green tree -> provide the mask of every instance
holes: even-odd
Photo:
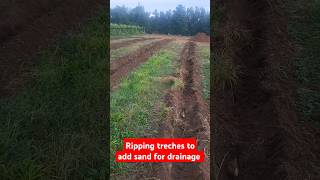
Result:
[[[147,24],[147,22],[149,15],[149,13],[146,13],[144,9],[144,7],[139,5],[139,6],[136,7],[131,10],[129,15],[130,19],[129,17],[131,23],[135,25],[144,26],[144,28]]]
[[[186,9],[183,5],[178,5],[174,11],[169,10],[165,12],[159,12],[156,10],[151,13],[145,11],[144,7],[139,5],[131,10],[123,6],[122,7],[118,6],[112,9],[111,10],[111,23],[132,25],[136,25],[141,26],[145,28],[146,32],[151,33],[175,34],[186,35],[194,35],[199,32],[203,32],[209,35],[210,31],[210,13],[203,8],[193,7]]]
[[[124,24],[128,24],[129,22],[129,18],[128,9],[124,6],[117,6],[111,10],[110,14],[110,18],[112,23],[117,23],[117,24],[121,23]]]
[[[182,5],[178,5],[175,11],[173,11],[173,15],[171,23],[172,26],[171,26],[173,34],[189,35],[188,34],[188,28],[187,21],[186,10],[184,6]]]

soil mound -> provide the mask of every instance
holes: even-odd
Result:
[[[210,37],[204,33],[197,33],[192,39],[193,41],[200,42],[210,42]]]

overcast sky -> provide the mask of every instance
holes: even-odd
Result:
[[[110,0],[110,7],[112,8],[118,5],[120,6],[125,5],[126,7],[133,8],[137,6],[139,4],[143,6],[144,6],[145,10],[149,12],[153,12],[156,8],[159,11],[165,11],[169,9],[173,10],[174,9],[175,9],[177,5],[181,4],[186,7],[202,7],[206,9],[208,12],[210,9],[210,0]]]

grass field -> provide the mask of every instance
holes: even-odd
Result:
[[[163,84],[159,83],[159,78],[167,76],[173,73],[174,69],[172,62],[172,58],[175,56],[172,52],[163,50],[149,59],[149,60],[122,82],[119,89],[111,94],[111,111],[111,154],[115,154],[115,150],[121,150],[122,146],[122,141],[124,137],[145,137],[148,133],[153,133],[152,126],[152,113],[155,107],[152,107],[161,96],[161,93],[165,87]],[[118,172],[122,164],[114,163],[114,158],[113,156],[111,165],[113,173]]]
[[[181,79],[175,76],[180,73],[180,56],[186,40],[181,40],[177,39],[160,49],[160,51],[156,52],[137,68],[131,72],[128,76],[122,79],[117,89],[111,93],[110,116],[111,114],[111,154],[114,155],[117,150],[121,150],[123,146],[122,142],[124,137],[158,137],[162,134],[159,130],[159,126],[165,121],[170,110],[166,105],[164,98],[168,91],[182,88],[184,85]],[[209,44],[199,43],[197,50],[197,56],[201,65],[201,73],[204,86],[203,90],[205,98],[208,100],[209,96],[209,68],[210,64],[209,57]],[[133,172],[142,171],[146,170],[139,169],[139,165],[120,163],[115,163],[115,157],[111,155],[111,167],[112,178],[122,177],[128,175]],[[141,48],[143,44],[149,44],[160,40],[156,39],[154,40],[148,40],[131,45],[122,47],[116,50],[111,50],[111,63],[121,57],[134,52]],[[163,36],[160,38],[173,38],[169,36]],[[125,39],[120,41],[127,41]]]
[[[106,179],[108,170],[107,163],[108,154],[106,148],[106,139],[107,131],[105,127],[105,117],[107,96],[106,89],[107,56],[106,50],[109,46],[105,43],[106,35],[105,12],[100,12],[99,16],[90,20],[86,23],[75,33],[69,32],[58,42],[36,57],[37,65],[31,70],[29,84],[15,96],[0,100],[0,115],[1,119],[0,134],[0,179],[27,179],[31,180],[42,179]]]

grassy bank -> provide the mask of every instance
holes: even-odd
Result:
[[[106,142],[107,136],[105,115],[107,98],[106,87],[107,57],[106,28],[105,17],[108,15],[104,12],[100,12],[99,17],[92,19],[83,25],[77,33],[68,33],[64,38],[37,57],[38,64],[30,72],[31,79],[26,88],[17,95],[0,101],[0,179],[27,179],[31,180],[42,179],[105,179],[107,174],[107,160]]]
[[[201,69],[203,89],[203,94],[206,100],[209,101],[210,97],[210,46],[208,45],[198,45],[197,49],[199,56],[201,64]]]
[[[289,19],[289,35],[291,36],[291,40],[295,43],[297,51],[296,56],[294,63],[296,70],[296,78],[298,82],[297,96],[297,105],[298,109],[303,115],[305,120],[310,120],[317,123],[319,126],[320,122],[320,59],[319,61],[320,53],[319,49],[320,45],[320,1],[316,0],[312,0],[307,2],[300,0],[290,2],[286,2],[286,8],[288,13]]]
[[[131,73],[127,79],[123,80],[118,90],[117,90],[111,94],[111,104],[110,108],[111,122],[111,154],[114,155],[116,150],[121,150],[123,138],[128,137],[146,137],[153,136],[157,133],[155,128],[156,120],[161,120],[161,115],[165,116],[165,106],[160,103],[161,98],[165,89],[171,86],[166,83],[162,83],[161,79],[172,74],[175,70],[173,63],[173,59],[178,55],[171,43],[172,49],[168,49],[162,50],[158,53],[150,58],[147,62],[142,65],[135,71]],[[115,163],[114,157],[111,157],[111,172],[114,174],[124,174],[128,169],[128,164],[119,163]],[[159,107],[154,106],[159,103]],[[159,108],[156,112],[155,108]]]

